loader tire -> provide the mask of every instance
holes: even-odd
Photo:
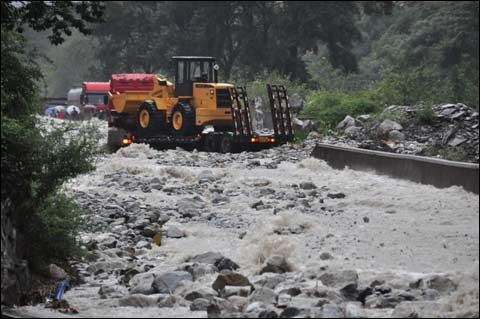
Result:
[[[139,108],[137,112],[136,122],[139,135],[142,136],[150,136],[161,133],[165,127],[165,112],[157,110],[156,106],[154,101],[148,100],[142,103]]]
[[[195,111],[193,107],[187,103],[179,103],[172,109],[172,113],[170,119],[170,123],[172,134],[179,136],[193,136],[195,133]]]

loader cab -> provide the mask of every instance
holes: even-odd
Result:
[[[193,96],[193,82],[199,83],[198,82],[208,83],[217,82],[217,74],[218,66],[215,67],[215,58],[211,57],[187,56],[174,56],[173,59],[175,63],[175,96]]]

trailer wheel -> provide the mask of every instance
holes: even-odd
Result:
[[[148,136],[153,135],[162,131],[165,126],[165,115],[163,111],[157,110],[156,106],[154,101],[149,100],[143,102],[140,106],[137,112],[137,128],[140,136]]]
[[[206,152],[216,152],[217,150],[217,137],[213,134],[207,134],[205,138],[204,144],[204,148]]]
[[[172,113],[170,119],[171,128],[174,135],[183,136],[193,136],[195,133],[195,112],[192,106],[187,103],[180,103],[172,109]]]
[[[224,135],[222,136],[221,137],[218,146],[220,154],[221,153],[229,153],[231,152],[233,147],[233,143],[232,138],[228,135]]]

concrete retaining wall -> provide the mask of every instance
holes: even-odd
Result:
[[[341,169],[347,166],[352,169],[365,170],[374,170],[378,173],[387,175],[398,178],[406,179],[424,184],[429,184],[441,188],[449,187],[455,185],[461,186],[468,191],[479,194],[479,165],[477,164],[449,161],[440,159],[375,151],[323,144],[319,144],[313,149],[312,156],[325,160],[328,164],[334,168]]]

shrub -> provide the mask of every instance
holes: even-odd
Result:
[[[37,213],[28,221],[29,235],[28,241],[31,243],[29,250],[29,258],[35,268],[40,269],[49,263],[62,261],[69,257],[79,256],[82,252],[78,244],[78,236],[79,232],[84,226],[84,221],[82,216],[82,212],[72,199],[60,192],[58,192],[49,196],[40,206]]]
[[[307,137],[308,137],[309,131],[305,130],[296,130],[293,142],[296,144],[300,144],[304,142]]]
[[[357,116],[363,114],[376,113],[379,109],[379,105],[363,93],[351,94],[336,92],[318,91],[313,93],[307,98],[308,102],[303,114],[308,117],[314,118],[318,123],[321,131],[323,131],[335,128],[338,123],[344,119],[346,115]]]
[[[421,123],[428,124],[432,124],[435,118],[435,114],[431,106],[426,104],[423,104],[419,106],[417,110],[416,115],[417,120]]]
[[[296,81],[292,81],[287,77],[278,73],[274,72],[273,73],[265,74],[257,76],[253,81],[242,79],[233,79],[233,82],[239,85],[243,85],[246,87],[249,98],[252,99],[257,96],[262,97],[263,105],[264,110],[269,110],[269,103],[266,85],[269,84],[284,85],[287,89],[287,91],[290,97],[296,94],[300,95],[304,100],[310,92],[310,90],[306,84]]]

